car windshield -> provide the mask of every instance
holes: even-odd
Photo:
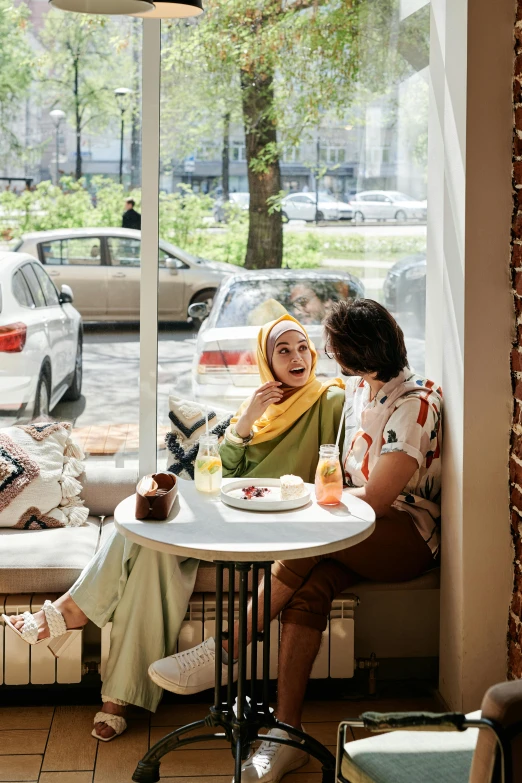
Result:
[[[354,284],[348,279],[328,279],[310,276],[310,278],[288,279],[275,278],[242,280],[232,284],[217,314],[215,326],[220,327],[247,326],[259,326],[284,314],[285,310],[304,324],[313,325],[321,324],[333,303],[356,297],[359,293]]]

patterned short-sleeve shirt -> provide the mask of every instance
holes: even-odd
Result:
[[[360,487],[365,485],[381,454],[401,451],[416,459],[418,469],[393,505],[397,508],[409,512],[419,531],[435,555],[438,551],[439,543],[441,464],[441,420],[442,390],[406,367],[398,376],[384,385],[374,399],[370,401],[370,387],[361,377],[355,377],[348,380],[346,386],[345,440],[343,462],[347,486]]]

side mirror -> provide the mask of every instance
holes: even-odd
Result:
[[[209,314],[209,309],[207,303],[203,302],[196,302],[198,303],[191,304],[188,308],[188,314],[192,319],[200,321],[204,320]]]
[[[60,304],[68,303],[73,304],[74,298],[73,292],[69,285],[63,284],[61,287],[59,297]]]
[[[169,271],[171,275],[177,275],[178,273],[178,268],[177,264],[176,259],[172,258],[167,258],[166,261],[166,267]]]

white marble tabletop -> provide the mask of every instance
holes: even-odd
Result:
[[[135,520],[135,495],[128,497],[117,506],[114,514],[116,527],[121,534],[135,543],[157,550],[185,557],[192,557],[208,561],[271,561],[281,559],[292,559],[331,553],[349,547],[366,539],[373,531],[375,524],[374,510],[365,502],[344,491],[340,505],[328,507],[318,505],[311,485],[311,502],[298,510],[275,512],[251,512],[230,507],[221,501],[219,495],[211,497],[197,491],[193,481],[179,480],[179,492],[168,519],[160,522]]]

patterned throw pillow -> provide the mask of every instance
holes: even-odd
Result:
[[[165,440],[168,452],[173,457],[173,461],[167,470],[185,479],[194,480],[194,463],[199,447],[199,438],[205,431],[205,407],[198,403],[173,396],[169,396],[169,418],[171,422],[171,432],[167,434]],[[217,435],[220,443],[223,438],[225,431],[229,424],[233,414],[222,409],[214,408],[209,411],[209,429],[210,433]]]
[[[84,470],[84,454],[70,436],[71,425],[66,423],[43,421],[0,429],[0,528],[4,527],[28,530],[80,526],[86,521],[89,512],[80,498],[82,487],[77,478]]]

